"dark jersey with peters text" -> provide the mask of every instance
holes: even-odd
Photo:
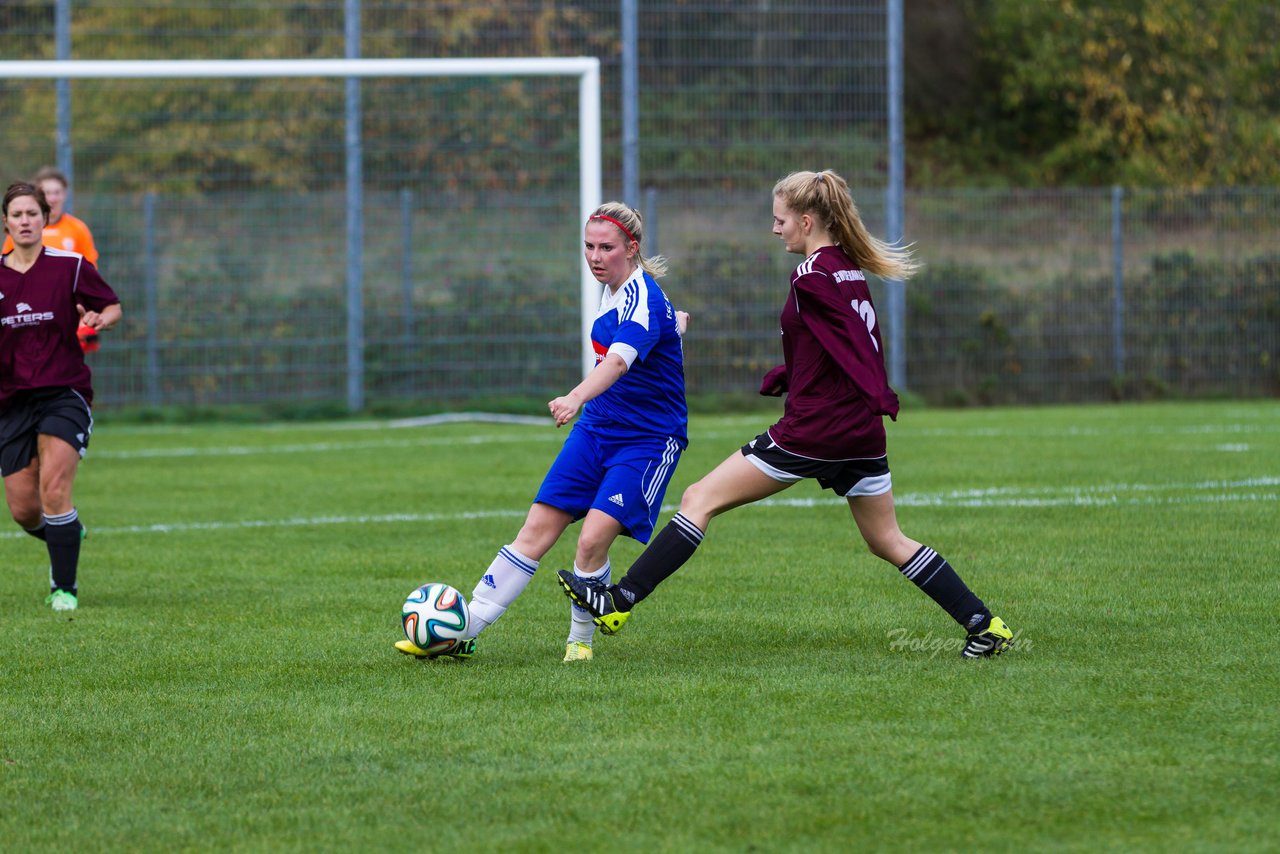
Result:
[[[91,374],[76,334],[79,323],[78,304],[97,313],[120,300],[93,265],[78,253],[45,247],[31,268],[22,274],[0,262],[0,410],[4,409],[15,393],[35,388],[66,387],[74,389],[92,402]]]
[[[773,441],[790,453],[823,460],[840,460],[883,456],[887,448],[882,416],[897,417],[898,399],[887,381],[880,330],[865,275],[838,246],[825,246],[806,258],[792,274],[790,294],[781,314],[781,330],[788,389],[783,418],[768,430]]]

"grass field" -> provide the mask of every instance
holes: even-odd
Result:
[[[329,423],[148,428],[101,421],[77,484],[77,505],[90,530],[81,565],[81,606],[72,619],[48,611],[44,546],[11,528],[0,534],[0,849],[11,851],[773,851],[1274,850],[1279,776],[1280,403],[1273,401],[957,411],[908,409],[889,433],[902,528],[940,551],[1019,635],[1017,648],[997,661],[960,661],[958,627],[898,573],[865,552],[842,502],[808,483],[716,521],[697,557],[636,611],[622,635],[597,639],[595,662],[561,665],[568,610],[553,574],[572,560],[571,537],[556,546],[523,598],[486,634],[470,662],[417,662],[394,653],[400,602],[418,584],[440,579],[469,592],[499,546],[510,541],[563,435],[548,424]],[[694,417],[691,444],[667,496],[666,521],[685,486],[769,422],[762,416]],[[627,540],[612,555],[622,569],[640,550]]]

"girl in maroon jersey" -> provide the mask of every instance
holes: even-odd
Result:
[[[975,596],[942,556],[902,533],[896,518],[882,416],[896,418],[899,403],[886,378],[880,327],[863,271],[891,279],[908,279],[918,268],[909,250],[884,243],[867,232],[843,178],[830,171],[793,173],[775,184],[773,195],[773,231],[789,252],[805,257],[793,273],[781,317],[784,364],[766,374],[760,392],[773,397],[788,394],[782,418],[684,492],[679,510],[617,584],[608,586],[560,572],[560,583],[572,600],[589,611],[606,634],[619,630],[634,607],[693,555],[713,518],[733,508],[764,499],[808,477],[846,498],[860,534],[874,554],[895,566],[953,617],[968,633],[961,655],[976,658],[1001,654],[1012,643],[1012,631]]]
[[[51,209],[41,190],[26,182],[11,184],[3,199],[3,226],[14,248],[0,257],[0,470],[10,514],[28,533],[46,542],[50,563],[50,593],[46,602],[60,612],[77,608],[77,570],[83,528],[72,500],[72,487],[80,459],[86,453],[92,428],[90,373],[76,332],[80,326],[101,332],[114,326],[122,316],[118,298],[93,265],[78,253],[42,246],[42,233]]]

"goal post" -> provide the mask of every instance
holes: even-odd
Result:
[[[512,58],[298,59],[258,60],[112,60],[0,61],[0,79],[81,79],[378,78],[409,77],[520,77],[551,76],[574,77],[578,80],[579,162],[579,222],[583,223],[602,201],[602,155],[600,63],[596,57],[516,57]],[[595,365],[589,336],[601,289],[580,254],[580,335],[584,375]],[[348,402],[351,409],[362,409],[363,333],[356,322],[350,326],[347,343],[349,372],[356,381],[349,385]],[[348,271],[347,294],[351,314],[356,321],[361,317],[363,277],[360,270]],[[356,228],[348,227],[348,256],[360,253],[360,247],[351,245]],[[352,216],[353,205],[348,205],[348,216]]]

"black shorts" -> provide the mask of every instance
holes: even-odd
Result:
[[[37,438],[39,434],[57,436],[76,449],[82,459],[86,454],[93,423],[90,406],[81,394],[68,387],[53,387],[20,392],[9,400],[7,407],[0,415],[0,476],[7,477],[25,468],[37,454]]]
[[[809,478],[815,478],[820,486],[845,497],[882,495],[892,488],[891,478],[886,456],[835,461],[814,459],[797,455],[781,449],[765,431],[740,449],[746,458],[766,475],[780,482],[793,483]]]

